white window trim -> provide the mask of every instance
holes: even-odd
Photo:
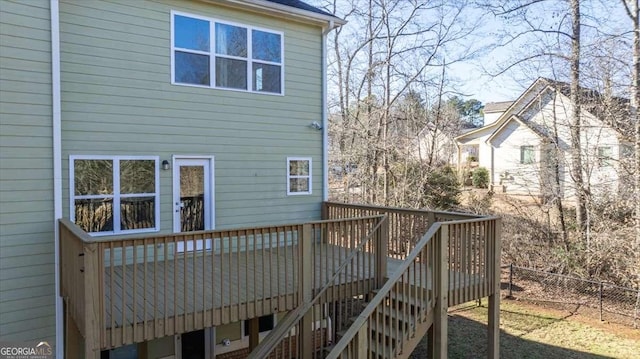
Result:
[[[69,204],[70,218],[71,222],[75,223],[75,199],[103,198],[108,197],[113,198],[113,212],[114,230],[107,232],[90,232],[89,235],[98,237],[99,236],[117,235],[124,234],[158,232],[160,229],[160,201],[159,160],[159,156],[119,156],[97,155],[69,155]],[[120,185],[119,162],[123,160],[153,160],[155,163],[155,192],[153,196],[155,200],[155,225],[153,228],[122,230],[116,230],[115,228],[120,226],[120,198],[135,197],[141,194],[132,194],[120,195]],[[109,160],[113,161],[113,195],[91,195],[75,196],[75,187],[74,164],[75,160]],[[144,193],[150,198],[153,193]]]
[[[285,70],[284,33],[280,31],[228,21],[172,10],[171,11],[170,19],[171,33],[171,52],[170,56],[171,60],[171,84],[181,86],[204,88],[210,88],[222,90],[254,93],[266,95],[285,96]],[[210,22],[209,28],[210,34],[209,52],[197,50],[178,48],[175,47],[175,25],[174,20],[176,15],[187,17]],[[209,65],[210,85],[205,85],[192,84],[177,82],[175,81],[175,51],[180,51],[197,54],[209,55]],[[215,49],[215,24],[217,23],[239,27],[247,29],[247,57],[245,58],[235,56],[216,54]],[[247,90],[241,89],[222,87],[216,87],[215,58],[217,56],[224,58],[247,61]],[[252,30],[256,30],[280,35],[280,45],[281,63],[252,59]],[[280,66],[280,93],[257,91],[253,91],[252,63],[256,63]]]
[[[312,157],[287,157],[286,168],[287,174],[286,185],[287,191],[287,195],[293,195],[291,196],[300,195],[308,195],[312,194]],[[309,174],[305,176],[292,176],[290,173],[290,161],[309,161]],[[308,191],[304,192],[291,192],[290,183],[291,178],[308,178],[309,184]]]

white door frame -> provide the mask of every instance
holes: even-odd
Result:
[[[180,177],[179,166],[186,164],[205,165],[205,172],[208,166],[208,173],[205,173],[205,191],[204,206],[206,216],[205,219],[205,230],[215,230],[215,165],[214,156],[172,155],[173,194],[172,198],[173,228],[173,233],[178,233],[181,231],[180,214]]]

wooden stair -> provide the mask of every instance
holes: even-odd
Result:
[[[412,295],[392,290],[383,306],[377,308],[376,316],[369,323],[369,329],[370,333],[368,343],[369,350],[368,357],[373,359],[394,358],[408,358],[433,323],[433,311],[422,307],[419,299]],[[348,329],[336,332],[336,343],[344,337]],[[324,348],[325,355],[331,351],[334,346]],[[349,319],[351,323],[356,322],[357,316]],[[374,290],[372,297],[379,291]],[[363,310],[368,303],[363,303]],[[417,321],[420,316],[423,320]],[[425,316],[425,310],[429,311]]]

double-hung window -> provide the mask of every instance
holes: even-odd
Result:
[[[535,153],[534,146],[529,145],[525,145],[520,147],[520,163],[523,164],[533,164],[535,161]]]
[[[159,227],[159,162],[158,157],[143,156],[138,157],[126,156],[70,156],[69,160],[70,174],[70,219],[87,232],[98,235],[157,231]]]
[[[312,193],[311,172],[311,158],[289,157],[287,160],[287,195],[297,195],[310,194]]]
[[[612,158],[612,148],[608,146],[602,146],[597,148],[597,153],[598,165],[601,167],[605,167],[612,166],[613,163]]]
[[[226,89],[277,94],[283,94],[283,36],[280,32],[180,13],[172,13],[172,55],[173,83]]]

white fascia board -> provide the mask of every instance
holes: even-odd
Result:
[[[346,21],[335,16],[322,14],[281,4],[276,3],[264,0],[205,0],[205,1],[222,5],[232,6],[257,11],[261,13],[265,13],[280,17],[294,18],[300,21],[311,22],[323,24],[331,22],[335,28],[347,23]]]

